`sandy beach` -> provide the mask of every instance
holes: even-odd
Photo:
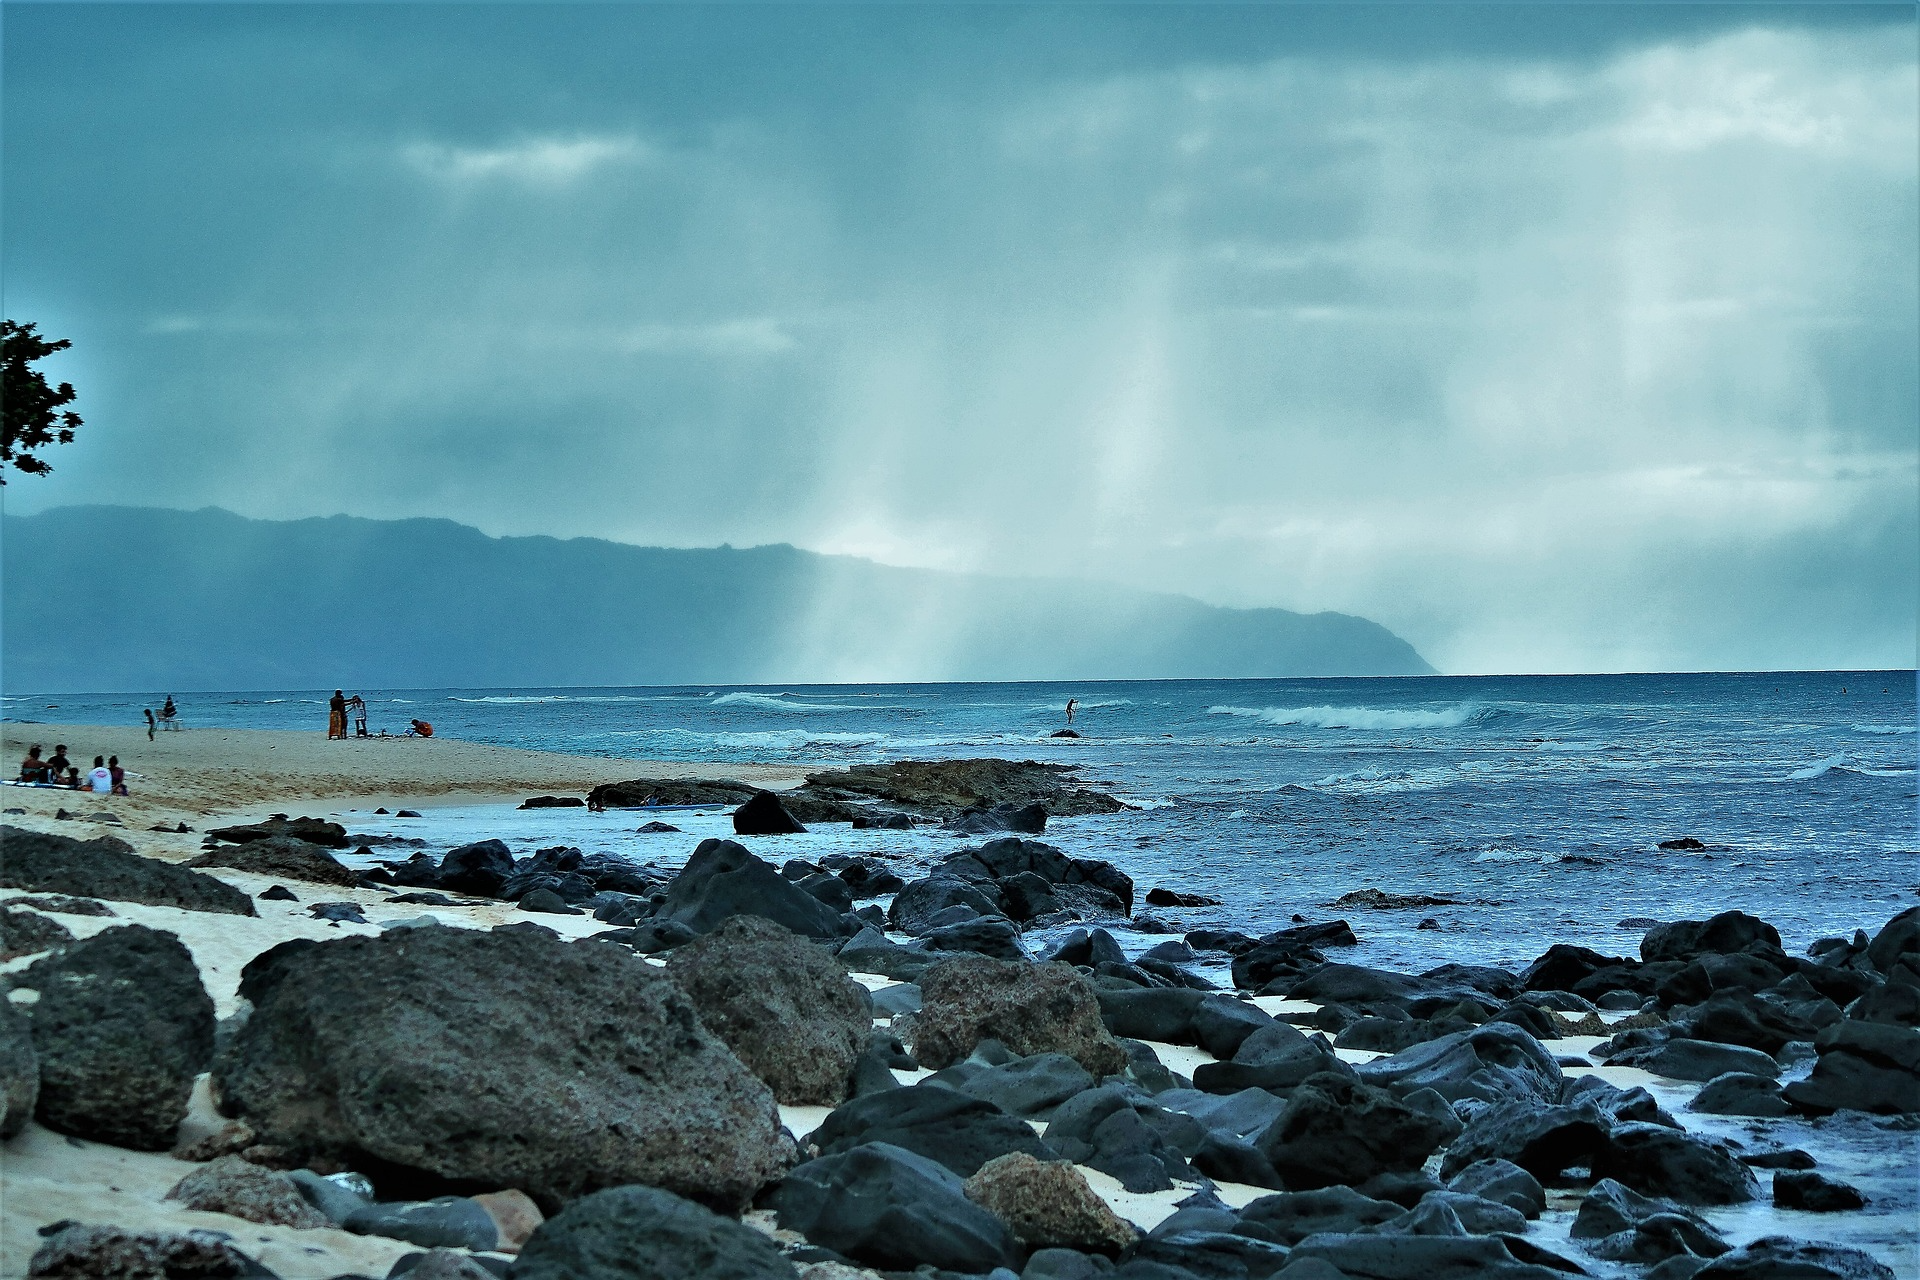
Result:
[[[168,816],[238,816],[308,800],[353,800],[358,807],[416,807],[497,800],[542,794],[583,795],[595,785],[641,777],[681,778],[722,776],[777,789],[799,784],[805,771],[791,765],[709,764],[575,756],[474,743],[447,738],[372,737],[331,740],[322,733],[210,728],[158,732],[150,742],[143,727],[7,723],[0,735],[0,751],[10,778],[32,744],[41,744],[46,757],[62,742],[84,774],[94,756],[117,755],[130,775],[131,797],[110,797],[131,825],[136,815],[154,823]],[[91,794],[6,787],[7,802],[35,812],[97,807]]]

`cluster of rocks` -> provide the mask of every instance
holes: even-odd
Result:
[[[1014,837],[960,851],[911,883],[862,858],[775,868],[734,841],[706,840],[670,880],[557,849],[516,860],[496,841],[393,865],[390,882],[519,901],[540,891],[608,915],[615,927],[574,943],[526,922],[489,931],[430,926],[272,947],[242,971],[240,1012],[219,1027],[187,950],[171,934],[132,925],[65,942],[13,979],[39,999],[0,1007],[0,1135],[32,1116],[65,1133],[145,1150],[171,1147],[196,1076],[206,1070],[230,1130],[184,1154],[209,1162],[172,1191],[177,1203],[285,1226],[342,1225],[440,1250],[407,1263],[417,1277],[491,1275],[471,1251],[515,1251],[512,1277],[846,1277],[860,1268],[1027,1280],[1332,1280],[1543,1279],[1625,1265],[1656,1280],[1891,1277],[1866,1253],[1774,1236],[1734,1248],[1702,1210],[1762,1199],[1807,1212],[1859,1208],[1860,1192],[1813,1170],[1804,1154],[1759,1153],[1691,1132],[1648,1093],[1579,1073],[1542,1044],[1629,1002],[1637,1015],[1597,1053],[1703,1086],[1696,1110],[1722,1095],[1804,1113],[1920,1114],[1920,910],[1790,958],[1769,926],[1737,913],[1651,929],[1637,961],[1555,946],[1522,973],[1454,964],[1411,976],[1326,959],[1356,938],[1343,920],[1258,936],[1201,930],[1130,960],[1102,927],[1075,929],[1036,963],[1020,941],[1020,926],[1129,913],[1134,885],[1115,868]],[[206,1233],[138,1234],[99,1224],[55,1224],[30,1266],[33,1275],[264,1275],[232,1242]],[[1184,1192],[1178,1211],[1144,1233],[1108,1208],[1083,1169],[1137,1193]],[[1527,1234],[1553,1190],[1581,1195],[1569,1245],[1548,1249]],[[126,885],[179,894],[185,881],[140,881],[98,840],[82,853]],[[780,1125],[781,1103],[833,1108],[802,1143]],[[1205,952],[1231,956],[1236,992],[1218,990],[1192,967]],[[1196,1046],[1212,1059],[1182,1076],[1153,1046]],[[1241,992],[1286,996],[1314,1012],[1275,1018]],[[1215,1180],[1269,1191],[1236,1210],[1212,1192]],[[296,837],[280,829],[221,846],[265,848]],[[1810,1055],[1811,1075],[1779,1090],[1783,1066]],[[1385,1055],[1354,1066],[1335,1049],[1364,1043]],[[849,971],[902,978],[871,993]],[[778,1236],[740,1221],[747,1210],[770,1214]],[[890,909],[852,904],[891,891]]]
[[[738,781],[646,778],[596,786],[585,799],[589,809],[708,805],[758,809],[736,825],[736,835],[790,834],[806,823],[845,821],[862,828],[904,828],[918,822],[939,822],[969,835],[1002,832],[1040,834],[1048,817],[1118,812],[1127,807],[1120,800],[1076,782],[1072,766],[996,759],[892,762],[810,774],[802,786],[775,794]]]

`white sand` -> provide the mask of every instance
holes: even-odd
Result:
[[[250,815],[273,809],[291,812],[303,800],[353,797],[367,807],[418,807],[543,794],[583,795],[597,784],[643,777],[725,777],[778,789],[799,784],[806,770],[792,765],[710,764],[572,756],[480,744],[442,737],[329,740],[323,733],[211,728],[158,733],[150,743],[143,728],[9,723],[0,728],[0,773],[14,778],[30,744],[41,744],[47,757],[60,742],[83,768],[95,756],[117,755],[132,775],[129,798],[51,789],[0,787],[0,803],[50,815],[61,806],[73,811],[113,810],[131,826],[147,826],[163,818]]]

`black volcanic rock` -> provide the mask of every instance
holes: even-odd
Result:
[[[172,1145],[176,1128],[185,1116],[194,1079],[214,1055],[214,1005],[205,991],[191,955],[175,935],[135,924],[106,930],[33,964],[18,982],[40,993],[32,1014],[34,1052],[39,1064],[38,1118],[50,1128],[138,1150],[164,1150]]]
[[[425,927],[273,950],[270,962],[242,979],[256,1007],[214,1064],[215,1083],[226,1105],[270,1144],[372,1172],[392,1194],[518,1187],[549,1208],[605,1186],[646,1182],[707,1203],[736,1209],[779,1173],[786,1160],[773,1096],[700,1021],[693,1004],[670,977],[624,948],[591,940],[568,943],[532,927],[493,931]]]
[[[111,836],[84,842],[61,835],[35,832],[0,825],[0,888],[12,888],[247,916],[257,915],[251,899],[242,891],[204,874],[134,853],[131,846]]]

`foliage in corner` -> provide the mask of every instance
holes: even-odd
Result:
[[[19,324],[9,320],[0,322],[0,361],[4,367],[4,381],[0,385],[0,406],[4,412],[4,441],[0,443],[0,486],[5,484],[4,468],[9,462],[22,473],[46,474],[53,468],[32,451],[55,443],[70,443],[83,421],[78,414],[63,408],[77,398],[74,388],[66,382],[52,388],[42,373],[32,367],[41,358],[71,346],[70,339],[48,340],[38,334],[34,323]]]

